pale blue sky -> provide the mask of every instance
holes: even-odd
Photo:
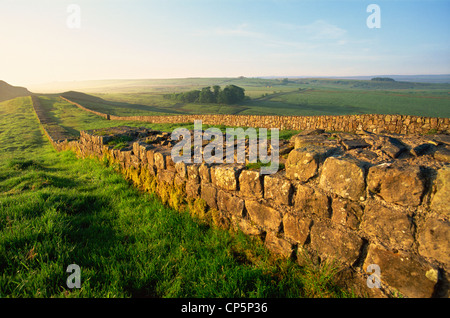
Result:
[[[323,76],[446,74],[450,74],[450,0],[354,0],[338,1],[314,0],[69,0],[0,0],[0,78],[16,85],[62,81],[100,79],[247,76]],[[366,7],[371,3],[378,4],[381,9],[381,29],[368,29]],[[71,13],[66,12],[69,4],[78,4],[81,10],[80,29],[69,29],[66,22]]]

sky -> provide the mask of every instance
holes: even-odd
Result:
[[[19,86],[52,82],[110,79],[179,78],[193,77],[337,76],[450,74],[450,0],[343,0],[86,0],[0,0],[0,79]],[[376,4],[380,10],[379,19],[372,20],[374,11],[366,12],[369,4]],[[368,21],[379,22],[379,28],[369,28]]]

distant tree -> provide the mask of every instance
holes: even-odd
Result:
[[[200,91],[198,90],[193,90],[182,94],[181,97],[181,99],[183,102],[194,103],[199,101]]]
[[[242,88],[234,85],[230,85],[228,86],[232,93],[233,98],[233,102],[239,102],[244,100],[245,98],[245,90]]]
[[[391,78],[385,77],[377,77],[370,79],[373,81],[378,81],[391,82],[395,82],[395,80]]]
[[[213,88],[213,93],[215,98],[215,102],[219,101],[218,100],[218,97],[221,91],[221,87],[217,85],[215,85],[211,88]]]
[[[166,98],[171,99],[179,101],[186,103],[212,103],[231,104],[240,102],[246,99],[245,92],[243,88],[233,85],[228,85],[222,90],[220,86],[214,85],[211,92],[211,87],[204,87],[201,91],[197,90],[194,90],[183,93],[179,93],[167,94],[163,96]]]
[[[281,80],[281,84],[283,85],[287,85],[289,83],[289,79],[287,78],[285,78]]]
[[[220,91],[217,99],[217,103],[222,104],[231,104],[232,102],[231,92],[229,88],[227,87]]]
[[[228,85],[219,93],[217,101],[218,103],[231,104],[237,103],[243,101],[245,98],[245,91],[243,88],[233,85]]]
[[[215,103],[216,99],[214,94],[211,90],[211,87],[206,87],[201,89],[199,96],[199,99],[198,99],[200,103]]]

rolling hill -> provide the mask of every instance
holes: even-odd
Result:
[[[17,97],[28,96],[32,94],[29,90],[23,87],[19,87],[13,86],[4,81],[0,80],[0,102],[12,99]]]

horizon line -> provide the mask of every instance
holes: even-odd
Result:
[[[109,78],[87,79],[62,80],[60,81],[43,82],[39,83],[29,84],[27,85],[46,85],[56,83],[85,82],[94,81],[115,81],[120,80],[124,81],[133,80],[160,80],[183,79],[196,79],[233,78],[237,79],[242,78],[249,78],[253,79],[260,78],[268,79],[287,78],[346,78],[369,77],[392,76],[402,76],[406,77],[423,76],[450,76],[450,73],[430,74],[423,73],[421,74],[378,74],[356,75],[288,75],[271,75],[249,76],[242,75],[238,76],[197,76],[175,77],[142,77],[130,78],[132,77],[124,78]],[[9,82],[3,79],[4,82]]]

